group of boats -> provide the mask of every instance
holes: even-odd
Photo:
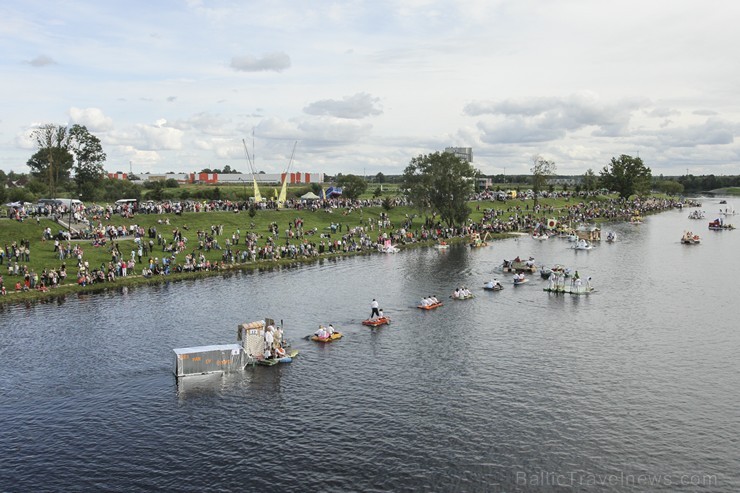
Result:
[[[722,217],[719,217],[709,222],[708,226],[709,230],[719,231],[724,230],[732,230],[736,228],[731,224],[727,223]],[[684,231],[680,241],[681,244],[694,245],[702,243],[699,235],[694,233],[691,231]],[[720,207],[719,215],[724,217],[735,215],[735,211],[734,207],[727,207],[723,209]],[[696,210],[691,212],[688,216],[689,219],[704,219],[705,215],[704,211]],[[727,204],[724,200],[719,203],[722,204]]]
[[[283,337],[282,322],[278,325],[273,318],[241,324],[237,327],[237,343],[173,349],[175,360],[174,372],[177,377],[200,374],[241,370],[250,365],[260,365],[271,366],[292,361],[298,354]],[[537,267],[532,256],[524,260],[517,256],[514,260],[504,260],[500,267],[501,272],[513,274],[512,283],[516,286],[530,282],[525,274],[533,274],[539,271],[541,278],[548,280],[548,284],[543,290],[547,292],[580,295],[594,292],[590,276],[585,280],[565,266],[558,264],[548,267]],[[344,334],[330,326],[320,326],[319,330],[306,338],[322,344],[334,342],[342,338]],[[558,235],[572,241],[574,250],[589,250],[593,248],[593,242],[572,232]],[[391,318],[382,314],[362,321],[364,326],[375,327],[391,324]],[[424,310],[434,310],[444,305],[434,297],[427,297],[417,307]],[[468,300],[475,297],[469,290],[463,287],[456,289],[449,297],[454,300]],[[685,231],[681,238],[681,243],[695,245],[701,242],[700,236],[690,231]],[[736,229],[719,218],[709,223],[710,230]],[[499,291],[505,288],[496,278],[485,283],[482,288],[489,291]],[[471,247],[485,246],[487,238],[475,234],[470,242]],[[397,248],[388,241],[382,245],[381,251],[394,254]],[[535,240],[546,240],[550,236],[544,231],[531,235]],[[703,211],[695,211],[687,216],[691,219],[704,219]],[[607,232],[606,242],[616,242],[616,233]],[[719,213],[724,216],[735,215],[734,209],[727,208]],[[630,224],[640,224],[643,220],[638,216],[632,216]],[[440,242],[436,248],[448,248],[446,243]]]

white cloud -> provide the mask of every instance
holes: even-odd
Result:
[[[69,112],[70,124],[75,124],[84,125],[91,133],[110,131],[113,127],[113,122],[112,118],[105,116],[102,110],[98,108],[82,108],[70,107]]]
[[[121,3],[73,4],[71,9],[49,9],[38,3],[9,0],[3,5],[4,23],[0,23],[3,47],[21,63],[6,60],[3,69],[4,106],[0,129],[0,164],[22,172],[33,147],[22,134],[30,121],[80,123],[100,137],[111,165],[139,159],[156,171],[245,166],[241,141],[255,128],[258,166],[282,168],[297,140],[296,162],[327,174],[367,171],[401,172],[412,157],[451,145],[472,146],[476,162],[485,172],[527,170],[531,154],[551,155],[560,170],[599,169],[614,155],[634,152],[664,170],[686,168],[740,171],[740,145],[737,138],[740,110],[735,81],[740,78],[735,48],[740,42],[735,24],[740,5],[731,2],[718,9],[684,0],[673,1],[669,12],[661,5],[629,0],[620,3],[487,0],[401,0],[397,2],[287,2],[283,0],[240,2],[189,0],[168,6],[165,23],[158,3],[148,3],[143,16]]]
[[[238,71],[252,72],[269,71],[281,72],[291,66],[291,61],[289,56],[284,53],[277,52],[263,55],[261,59],[250,55],[237,56],[232,58],[230,66]]]
[[[143,145],[139,149],[160,151],[161,150],[178,150],[182,148],[182,144],[183,132],[178,129],[160,126],[138,125],[136,127],[140,137],[143,141]]]
[[[30,65],[36,67],[42,67],[56,64],[56,61],[50,57],[46,55],[40,55],[26,62]]]
[[[331,99],[318,101],[308,104],[303,110],[306,114],[324,116],[333,116],[338,118],[359,119],[382,114],[382,110],[376,106],[379,102],[379,98],[374,97],[366,93],[358,93],[352,96],[347,96],[340,100],[335,100]]]

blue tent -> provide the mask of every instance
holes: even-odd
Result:
[[[329,187],[325,192],[325,197],[329,199],[331,198],[335,198],[342,195],[342,188],[340,187]]]

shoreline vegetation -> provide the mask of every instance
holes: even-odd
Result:
[[[245,204],[224,202],[203,204],[194,212],[159,207],[134,213],[109,206],[90,206],[71,223],[72,230],[85,230],[84,239],[64,239],[69,228],[62,216],[33,216],[0,220],[0,248],[5,254],[0,270],[6,294],[0,296],[0,307],[11,304],[65,300],[66,296],[116,291],[126,288],[232,274],[237,272],[295,268],[303,264],[336,260],[349,256],[377,253],[388,242],[401,249],[419,246],[432,246],[441,241],[448,243],[470,243],[475,234],[494,240],[530,233],[555,219],[561,229],[572,229],[583,223],[597,224],[607,221],[627,221],[635,214],[643,216],[684,205],[679,201],[657,196],[625,202],[610,196],[540,198],[534,211],[532,199],[512,199],[501,202],[482,195],[468,203],[472,212],[465,226],[450,227],[439,223],[437,216],[421,213],[401,199],[388,211],[374,200],[344,201],[276,210],[259,210],[252,216]],[[121,264],[128,264],[129,269],[121,269]]]

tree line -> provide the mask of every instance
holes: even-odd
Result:
[[[128,198],[162,200],[169,197],[166,189],[180,187],[176,179],[148,182],[141,186],[126,180],[108,180],[103,166],[106,159],[100,140],[83,125],[64,126],[47,124],[34,129],[30,134],[38,150],[28,159],[29,175],[0,172],[0,184],[12,181],[22,186],[11,189],[0,186],[0,201],[32,201],[43,196],[54,197],[66,195],[86,201],[114,200]],[[412,158],[401,176],[378,173],[370,178],[351,174],[338,174],[332,181],[343,190],[343,198],[356,199],[365,194],[371,181],[378,185],[386,183],[399,183],[402,191],[421,212],[437,216],[448,225],[461,224],[467,219],[469,212],[466,202],[475,191],[477,179],[485,176],[471,164],[451,154],[437,152]],[[740,176],[700,176],[686,175],[675,178],[653,177],[651,171],[640,158],[622,154],[614,158],[600,170],[598,176],[591,168],[585,172],[574,186],[575,191],[588,191],[605,188],[626,199],[634,195],[644,195],[655,189],[674,195],[686,192],[699,192],[740,185]],[[536,154],[532,159],[531,175],[495,176],[491,178],[499,182],[530,184],[535,202],[546,188],[552,191],[554,187],[551,183],[557,169],[555,162]],[[222,191],[217,187],[207,190],[180,190],[178,198],[222,199]],[[227,164],[222,170],[203,169],[203,172],[237,173]],[[378,186],[372,194],[378,198],[383,195],[382,186]],[[321,192],[314,185],[314,192]]]

